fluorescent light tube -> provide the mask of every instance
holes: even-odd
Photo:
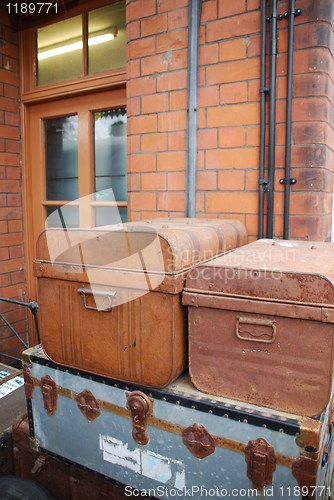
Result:
[[[54,48],[43,52],[39,52],[37,56],[38,60],[42,60],[48,58],[65,53],[77,50],[83,48],[83,41],[79,41],[70,44]],[[89,46],[98,44],[106,42],[114,39],[114,35],[111,33],[108,33],[94,37],[88,39],[88,44]]]

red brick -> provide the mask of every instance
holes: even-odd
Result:
[[[23,297],[25,293],[25,285],[23,284],[17,284],[2,289],[2,296],[6,298],[12,298],[16,297],[21,296]]]
[[[247,191],[257,191],[259,186],[258,184],[259,174],[258,168],[254,170],[250,170],[246,171],[246,187],[245,187]],[[279,175],[279,171],[276,172],[276,177],[280,176]]]
[[[178,132],[169,132],[168,135],[168,150],[170,151],[185,150],[186,148],[186,132],[180,131],[176,131]]]
[[[185,169],[186,159],[186,152],[172,152],[164,152],[157,154],[157,170],[163,170],[167,171],[174,170],[181,170]]]
[[[247,36],[251,34],[260,32],[260,12],[255,12],[248,13],[239,15],[237,19],[233,17],[219,20],[208,23],[207,28],[207,42],[215,41],[223,39],[228,39],[245,35]]]
[[[180,30],[167,33],[168,34],[157,35],[157,52],[165,52],[171,50],[186,48],[188,45],[188,29],[183,29],[185,30]]]
[[[18,181],[12,180],[0,180],[0,192],[5,193],[10,193],[15,192],[19,193],[20,191],[20,185]]]
[[[128,120],[128,129],[131,134],[135,134],[155,132],[157,131],[157,118],[155,113],[151,115],[144,115],[132,117]]]
[[[5,151],[5,141],[4,139],[0,139],[0,151]]]
[[[186,130],[187,122],[187,115],[186,111],[175,111],[171,112],[162,113],[158,115],[158,132],[168,132],[182,130]]]
[[[198,103],[199,107],[202,107],[215,106],[219,104],[219,88],[217,84],[216,86],[204,87],[200,87],[198,90]]]
[[[19,156],[18,154],[10,153],[0,153],[0,163],[1,165],[12,166],[17,166],[17,168],[20,164]]]
[[[247,82],[239,82],[237,83],[229,84],[225,84],[220,86],[220,104],[232,104],[242,102],[247,102]]]
[[[173,111],[182,110],[186,110],[187,108],[187,91],[185,90],[182,90],[178,91],[170,92],[169,97],[170,95],[170,110]]]
[[[247,126],[247,130],[246,134],[247,138],[247,143],[246,141],[247,146],[259,146],[260,142],[260,127],[258,126]]]
[[[141,72],[142,76],[151,75],[158,73],[162,73],[168,70],[168,62],[164,54],[158,54],[160,55],[155,55],[148,57],[143,57],[141,60]]]
[[[154,154],[134,154],[130,156],[129,161],[129,171],[133,173],[134,172],[148,172],[155,171],[156,169],[156,155]]]
[[[11,72],[4,69],[0,69],[0,81],[4,83],[9,85],[18,86],[18,74],[16,73]],[[5,109],[7,108],[3,108],[1,104],[0,106],[0,109]],[[16,105],[17,106],[18,106],[17,102]]]
[[[129,154],[139,153],[141,149],[140,146],[140,135],[136,135],[134,136],[128,135],[127,139],[128,145],[128,154],[131,155]]]
[[[0,262],[2,262],[8,259],[9,259],[9,251],[8,247],[2,247],[4,248],[0,248]],[[1,238],[1,234],[0,236]]]
[[[202,45],[199,48],[199,65],[202,66],[206,66],[206,65],[218,63],[218,45],[219,44],[215,43],[214,44]]]
[[[146,134],[141,137],[141,150],[144,152],[151,152],[166,151],[167,149],[167,134],[163,133],[158,133],[154,134]]]
[[[303,57],[300,57],[300,52],[298,51],[294,52],[293,64],[293,68],[294,74],[302,73],[315,72],[322,72],[331,75],[331,69],[332,67],[330,54],[328,50],[329,49],[321,48],[304,49],[302,52]],[[281,64],[284,65],[284,59]],[[285,63],[286,61],[286,56],[284,53],[285,57]]]
[[[187,27],[188,27],[188,8],[179,8],[179,9],[172,11],[168,13],[168,30],[171,31],[182,28]]]
[[[128,43],[129,41],[134,40],[140,38],[140,21],[137,20],[127,24],[126,30],[127,38]]]
[[[8,232],[8,227],[8,223],[5,221],[1,221],[0,224],[0,235]],[[12,222],[20,222],[18,221],[9,221]],[[9,232],[13,232],[14,231],[9,231]]]
[[[230,148],[244,146],[245,144],[245,127],[225,127],[219,129],[219,148]]]
[[[185,190],[186,180],[186,176],[185,172],[170,172],[166,175],[168,175],[168,191],[183,191]]]
[[[209,0],[201,4],[203,5],[202,6],[201,21],[203,23],[217,19],[217,0]]]
[[[158,12],[164,12],[171,11],[176,9],[180,9],[182,7],[187,7],[188,5],[188,0],[159,0],[158,5]]]
[[[21,206],[21,194],[7,194],[7,206]]]
[[[0,54],[3,54],[9,56],[13,58],[18,58],[18,46],[15,44],[11,43],[7,41],[6,43],[2,43],[0,46]]]
[[[127,101],[127,114],[128,118],[132,116],[135,116],[140,114],[140,98],[138,97],[134,97],[136,98],[129,98]]]
[[[164,210],[169,211],[167,210],[185,211],[185,193],[167,192],[158,193],[158,210]]]
[[[292,104],[292,122],[301,121],[312,121],[316,120],[321,121],[329,121],[331,114],[331,108],[330,104],[328,100],[323,98],[312,98],[308,99],[293,99]]]
[[[330,211],[331,211],[331,195],[325,195],[322,193],[292,193],[290,199],[290,211],[291,215],[321,215]]]
[[[20,145],[19,141],[15,141],[7,139],[5,142],[5,151],[8,152],[15,153],[19,153],[20,151]]]
[[[159,15],[141,20],[141,37],[144,37],[167,31],[167,14],[159,14]]]
[[[141,175],[138,173],[128,173],[127,176],[127,187],[128,191],[140,191],[141,189]]]
[[[156,14],[156,0],[139,0],[131,3],[127,7],[126,13],[128,21],[131,21],[135,19],[140,19],[146,17],[151,16]]]
[[[235,0],[232,2],[228,2],[225,0],[219,0],[218,11],[218,17],[220,18],[224,18],[238,14],[244,13],[246,8],[246,4],[245,0]]]
[[[7,179],[20,179],[20,168],[18,167],[7,167],[6,170],[7,175]],[[1,179],[1,174],[0,177]]]
[[[213,171],[198,171],[197,174],[197,190],[209,191],[210,190],[217,190],[217,173]]]
[[[248,104],[239,104],[210,108],[207,109],[207,126],[211,127],[230,126],[254,124],[259,124],[260,120],[260,106],[257,104]]]
[[[6,195],[7,194],[0,194],[0,206],[7,206]]]
[[[243,39],[238,39],[236,40],[230,40],[220,43],[219,48],[219,61],[222,62],[241,59],[245,59],[246,55],[246,47]]]
[[[140,192],[142,193],[129,193],[129,197],[131,201],[131,209],[134,210],[156,210],[156,194],[154,193]]]
[[[222,63],[215,65],[211,65],[206,68],[207,80],[207,84],[208,86],[216,84],[243,81],[253,79],[258,79],[260,72],[260,58],[249,59],[238,61]]]
[[[165,91],[185,89],[187,86],[187,70],[181,70],[177,71],[160,75],[157,79],[157,92],[163,92]],[[147,94],[154,92],[146,92]],[[1,131],[1,126],[0,129]]]
[[[180,50],[176,50],[172,51],[171,56],[171,58],[169,64],[169,71],[174,71],[187,68],[188,66],[188,58],[187,53],[188,55],[187,49],[184,49]],[[166,52],[165,57],[169,56],[170,52]]]
[[[260,0],[247,0],[247,11],[255,10],[259,10],[260,8]]]
[[[7,233],[0,236],[0,246],[4,247],[5,246],[9,246],[22,244],[22,233]]]
[[[11,274],[11,282],[13,285],[19,283],[24,283],[25,279],[24,270],[12,273]]]
[[[141,99],[142,113],[145,114],[163,112],[168,110],[168,93],[164,94],[160,93],[159,95],[155,94],[147,96],[143,96]]]
[[[7,98],[13,99],[17,100],[19,97],[18,87],[16,87],[9,85],[5,84],[4,87],[4,96]]]
[[[166,173],[151,173],[147,174],[142,174],[142,191],[157,191],[166,190]]]
[[[247,50],[247,56],[248,58],[252,58],[258,56],[260,56],[261,52],[261,36],[259,35],[254,35],[249,37],[249,44]]]
[[[6,274],[0,275],[0,287],[6,287],[11,285],[11,280],[10,273],[8,273]]]
[[[156,211],[148,212],[142,211],[141,214],[141,220],[151,220],[155,218],[166,218],[169,216],[168,212]]]
[[[135,60],[130,60],[127,64],[127,76],[128,80],[131,79],[137,78],[141,76],[140,73],[140,63],[141,63],[140,59],[133,59]]]
[[[14,139],[19,140],[19,128],[5,125],[0,125],[0,137],[6,139]]]
[[[128,46],[129,54],[130,59],[137,59],[145,56],[154,55],[155,51],[156,42],[155,37],[146,38],[137,40],[129,42]]]
[[[226,149],[208,150],[206,153],[206,169],[219,169],[246,168],[254,168],[258,167],[259,161],[259,153],[258,148],[236,148],[232,149]]]
[[[202,108],[198,110],[198,128],[206,128],[206,110]]]
[[[258,216],[256,215],[247,215],[246,218],[246,227],[248,235],[257,236],[258,234]]]
[[[202,129],[198,130],[198,149],[212,149],[217,148],[218,138],[218,136],[217,129]]]
[[[205,209],[207,213],[215,212],[218,213],[227,213],[231,215],[238,214],[257,214],[258,210],[258,193],[249,193],[241,191],[236,191],[232,192],[224,192],[212,193],[210,192],[206,194],[206,198]]]
[[[259,102],[260,100],[260,80],[252,80],[248,82],[248,101],[251,102]]]
[[[325,144],[332,148],[333,142],[333,129],[330,124],[324,122],[316,121],[314,122],[298,122],[292,124],[292,133],[294,144],[302,144],[308,143]]]
[[[220,171],[218,174],[218,189],[221,191],[243,191],[245,184],[245,175],[244,171],[232,170],[228,170],[224,171]]]

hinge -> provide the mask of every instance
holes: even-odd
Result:
[[[26,367],[23,367],[23,371],[24,383],[26,399],[32,399],[33,396],[32,396],[34,388],[34,383],[33,379],[30,374],[30,370]]]
[[[276,468],[276,457],[274,449],[264,438],[258,438],[257,440],[251,441],[248,444],[245,449],[245,458],[247,465],[247,477],[252,480],[254,489],[260,490],[265,486],[272,484],[273,474]]]
[[[140,391],[134,391],[131,393],[127,393],[127,407],[131,412],[132,416],[133,426],[132,435],[134,440],[138,443],[142,445],[146,445],[149,441],[149,436],[146,427],[146,417],[151,414],[152,408],[152,402],[145,394]]]

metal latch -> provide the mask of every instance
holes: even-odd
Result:
[[[41,389],[44,403],[44,407],[47,411],[47,413],[50,417],[57,409],[57,402],[58,396],[57,387],[55,382],[48,374],[41,379]]]
[[[34,383],[33,379],[30,374],[30,370],[28,368],[24,367],[23,366],[23,371],[24,383],[26,399],[31,399],[32,397],[33,392],[34,388]]]
[[[90,391],[86,389],[76,396],[76,400],[78,407],[85,417],[90,421],[94,421],[98,417],[99,417],[101,412],[99,402]]]
[[[151,415],[152,407],[152,403],[146,395],[140,391],[134,391],[131,393],[127,393],[127,406],[130,411],[132,415],[133,427],[132,434],[133,438],[138,444],[145,445],[149,442],[149,436],[146,427],[146,416]]]
[[[203,425],[195,423],[183,430],[182,435],[182,440],[185,445],[192,454],[197,458],[201,459],[205,458],[215,452],[215,442],[213,438],[205,428]]]
[[[254,489],[260,490],[265,486],[272,484],[273,474],[276,468],[276,457],[274,449],[264,438],[258,438],[257,440],[251,441],[248,444],[245,449],[245,458],[247,465],[247,477],[252,480]]]

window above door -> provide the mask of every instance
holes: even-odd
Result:
[[[38,102],[68,95],[74,95],[106,88],[125,83],[126,79],[125,69],[126,63],[126,21],[125,16],[126,4],[125,0],[113,1],[97,1],[80,2],[79,6],[73,8],[67,16],[61,14],[51,22],[42,24],[23,29],[20,34],[21,49],[22,103]]]

